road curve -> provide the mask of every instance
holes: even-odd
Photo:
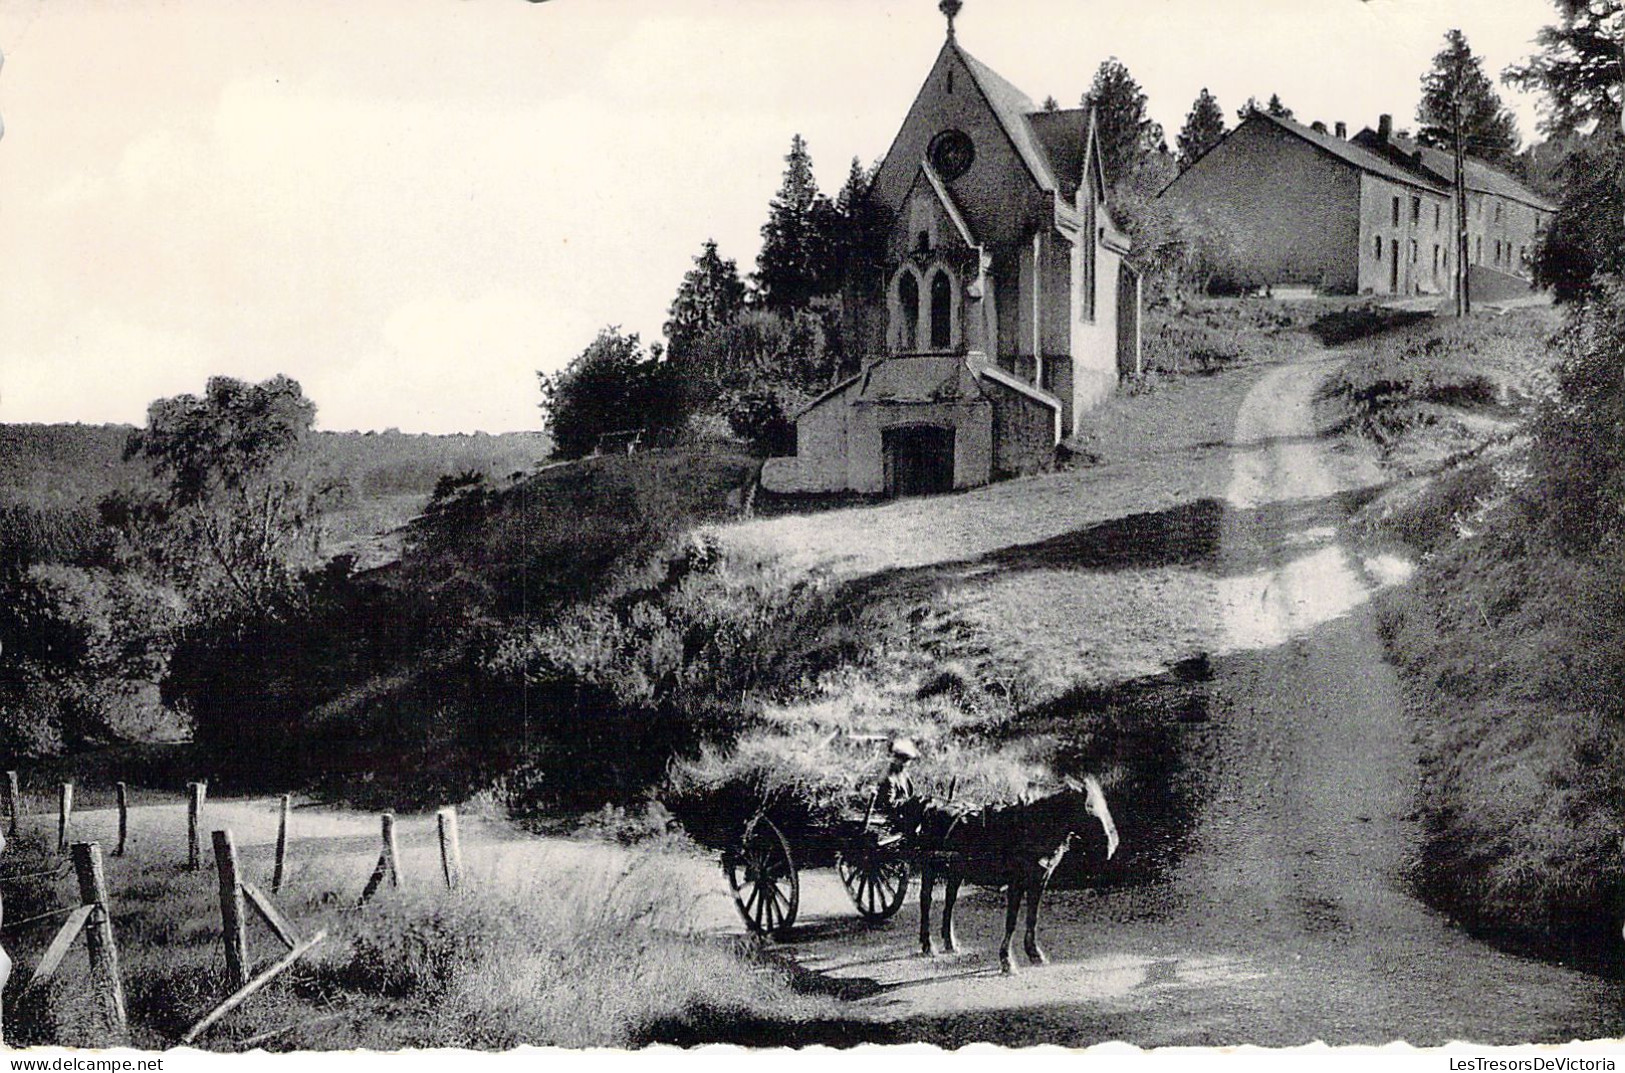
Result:
[[[996,974],[998,896],[981,891],[961,899],[963,953],[927,960],[914,954],[915,911],[910,907],[881,930],[860,927],[829,876],[810,875],[804,889],[804,930],[785,947],[798,962],[852,1000],[854,1015],[889,1023],[899,1036],[953,1045],[976,1041],[1080,1045],[1115,1039],[1147,1046],[1332,1043],[1558,1042],[1625,1035],[1625,985],[1511,954],[1473,939],[1411,895],[1404,874],[1420,842],[1414,810],[1418,763],[1399,683],[1383,655],[1367,602],[1375,586],[1404,577],[1404,564],[1356,556],[1338,542],[1338,527],[1380,474],[1364,452],[1318,434],[1313,396],[1340,359],[1318,351],[1268,372],[1242,402],[1231,443],[1232,469],[1212,590],[1218,636],[1211,720],[1191,761],[1203,765],[1206,791],[1186,852],[1165,882],[1108,891],[1056,891],[1047,902],[1043,933],[1053,964],[1008,978]]]

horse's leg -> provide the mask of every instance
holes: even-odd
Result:
[[[936,870],[931,864],[924,864],[921,870],[920,903],[920,945],[921,953],[926,956],[934,955],[930,925],[932,896],[936,877]],[[951,912],[951,902],[944,913]]]
[[[1006,974],[1014,974],[1017,970],[1011,955],[1011,946],[1019,915],[1023,894],[1022,881],[1017,877],[1013,877],[1007,889],[1006,921],[1003,939],[1000,949],[1001,970]]]
[[[945,874],[944,893],[941,928],[941,935],[945,950],[950,953],[956,952],[958,948],[954,920],[954,911],[962,877],[955,871],[950,868]]]
[[[1028,957],[1034,964],[1042,965],[1049,960],[1037,942],[1036,927],[1040,901],[1049,881],[1049,872],[1041,871],[1031,877],[1027,891],[1028,906],[1026,928],[1024,939],[1024,948]]]

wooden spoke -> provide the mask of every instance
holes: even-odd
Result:
[[[849,897],[860,914],[867,919],[877,921],[888,919],[898,911],[907,894],[909,871],[906,859],[862,849],[849,857],[844,855],[838,862],[838,872]]]
[[[722,866],[733,894],[736,907],[748,929],[757,934],[772,934],[793,924],[799,904],[799,881],[788,845],[779,831],[764,817],[758,817],[747,828],[738,846],[723,853]]]

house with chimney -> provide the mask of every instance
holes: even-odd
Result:
[[[1393,130],[1389,115],[1350,138],[1341,121],[1331,130],[1255,111],[1170,183],[1159,196],[1223,218],[1240,238],[1232,272],[1244,286],[1308,286],[1322,293],[1407,296],[1452,294],[1457,253],[1454,154],[1420,145]],[[1534,245],[1556,206],[1504,171],[1468,156],[1464,168],[1467,197],[1467,263],[1470,294],[1491,299],[1528,291]]]
[[[913,495],[971,487],[1049,465],[1060,439],[1075,432],[1084,413],[1115,391],[1121,377],[1139,373],[1141,280],[1124,259],[1130,245],[1106,206],[1104,177],[1091,109],[1046,110],[964,49],[953,32],[958,0],[943,0],[948,35],[873,180],[871,196],[890,222],[879,289],[858,301],[855,333],[867,359],[861,371],[816,399],[796,417],[796,455],[768,460],[762,472],[762,487],[775,492]]]

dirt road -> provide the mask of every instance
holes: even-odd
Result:
[[[1374,586],[1403,578],[1405,563],[1357,557],[1338,543],[1338,526],[1380,473],[1364,453],[1317,434],[1311,400],[1338,357],[1319,351],[1268,372],[1245,397],[1229,444],[1230,472],[1212,588],[1217,637],[1213,716],[1191,761],[1203,766],[1208,791],[1187,851],[1164,882],[1106,890],[1055,892],[1047,903],[1042,933],[1053,963],[1007,979],[996,972],[1000,896],[982,891],[961,899],[961,954],[927,960],[915,954],[916,911],[911,904],[883,928],[863,928],[829,875],[812,875],[803,890],[803,926],[784,948],[834,992],[848,996],[855,1015],[888,1022],[902,1037],[954,1044],[980,1040],[1081,1045],[1115,1038],[1145,1045],[1443,1042],[1459,1039],[1498,1044],[1625,1035],[1625,989],[1618,983],[1502,952],[1464,934],[1409,894],[1403,872],[1419,840],[1412,810],[1418,766],[1396,676],[1383,659],[1366,601]]]

